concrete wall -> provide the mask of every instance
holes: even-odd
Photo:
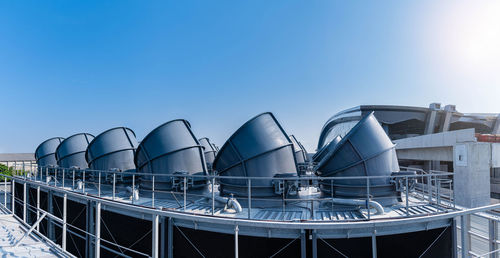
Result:
[[[489,143],[475,142],[477,143],[468,143],[456,144],[453,149],[454,151],[454,184],[456,203],[459,205],[467,207],[476,207],[490,204],[490,178],[491,156],[491,144]]]

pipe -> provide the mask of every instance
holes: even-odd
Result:
[[[214,196],[214,200],[220,203],[226,204],[225,205],[224,210],[228,210],[226,209],[231,208],[233,209],[238,213],[242,212],[242,208],[240,203],[236,200],[238,199],[232,197],[230,198],[218,196]],[[211,195],[208,195],[204,198],[206,198],[209,200],[213,199]]]
[[[382,205],[379,203],[375,201],[371,200],[353,199],[332,198],[331,198],[332,205],[333,203],[345,205],[362,206],[366,205],[368,201],[368,206],[375,209],[376,211],[375,215],[382,215],[385,213]]]

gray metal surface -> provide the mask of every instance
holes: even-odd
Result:
[[[124,127],[116,127],[108,130],[98,135],[89,144],[85,155],[89,168],[95,170],[104,170],[117,169],[121,171],[129,171],[135,169],[134,158],[135,151],[138,145],[135,134],[131,129]]]
[[[200,144],[204,149],[205,160],[207,164],[213,164],[217,151],[214,144],[212,144],[208,138],[204,137],[205,138],[201,138],[198,140]]]
[[[296,138],[294,135],[290,135],[289,137],[293,145],[295,153],[296,161],[298,163],[304,163],[308,161],[307,156],[307,152],[305,148],[302,145]]]
[[[57,161],[55,155],[56,150],[59,145],[64,139],[65,138],[59,137],[55,137],[47,140],[43,142],[36,148],[35,153],[35,158],[39,166],[47,166],[51,165],[55,166],[57,165]]]
[[[219,175],[228,176],[267,177],[272,177],[278,174],[291,173],[297,174],[297,169],[293,145],[288,136],[276,119],[272,113],[263,113],[251,119],[239,128],[227,141],[220,150],[214,162],[214,169],[218,171]],[[222,195],[233,194],[240,196],[247,196],[247,180],[235,179],[220,179],[221,191]],[[266,179],[264,180],[252,180],[251,192],[252,196],[270,196],[274,195],[272,180]]]
[[[342,138],[340,136],[336,136],[333,140],[330,141],[327,145],[323,147],[315,154],[314,154],[312,158],[314,162],[320,162],[327,154],[335,149],[336,145],[340,142]]]
[[[315,168],[316,172],[319,176],[347,177],[358,176],[388,176],[395,172],[399,172],[399,167],[395,150],[394,145],[378,122],[372,112],[358,122],[358,124],[332,149],[331,149]],[[323,192],[330,194],[333,189],[333,195],[338,197],[359,198],[365,198],[369,195],[374,197],[385,204],[392,204],[397,201],[393,198],[396,194],[395,186],[391,183],[389,178],[370,179],[369,183],[371,190],[368,194],[366,187],[368,181],[363,179],[341,180],[337,180],[332,183],[332,180],[322,181],[320,185]]]
[[[85,158],[85,153],[88,146],[90,142],[94,139],[93,135],[86,133],[80,133],[71,136],[63,140],[59,145],[56,150],[56,158],[58,166],[64,168],[79,167],[77,168],[84,169],[89,167]]]
[[[141,142],[137,150],[135,158],[135,162],[137,166],[137,171],[141,173],[160,173],[164,174],[185,173],[191,175],[195,174],[204,175],[208,175],[204,157],[203,149],[191,130],[190,125],[186,120],[179,119],[170,121],[161,125],[149,133]],[[174,186],[171,177],[165,176],[158,176],[154,178],[155,184],[155,189],[171,190]],[[146,175],[141,175],[141,188],[148,189],[152,189],[152,176]],[[202,179],[198,181],[195,177],[193,181],[193,186],[201,186],[206,184],[206,180]]]

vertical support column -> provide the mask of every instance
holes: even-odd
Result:
[[[167,235],[168,233],[167,239],[168,253],[167,257],[169,258],[173,258],[173,220],[170,216],[168,219],[168,230]]]
[[[461,249],[462,257],[469,257],[470,243],[470,235],[468,231],[469,231],[470,221],[470,215],[462,215],[461,218]]]
[[[452,256],[453,258],[457,258],[459,257],[458,252],[458,232],[457,221],[457,217],[456,217],[451,220],[452,229]]]
[[[492,252],[498,249],[498,244],[496,243],[497,239],[498,231],[497,227],[498,227],[497,223],[499,223],[497,221],[489,219],[489,243],[490,241],[489,247],[489,251]],[[495,252],[490,255],[491,258],[494,258],[498,257],[497,252]]]
[[[86,248],[85,253],[87,257],[91,258],[93,257],[95,252],[93,252],[93,236],[89,235],[94,233],[94,219],[93,204],[91,201],[87,201],[86,210],[86,230],[89,234],[88,234],[86,234]]]
[[[160,257],[165,257],[166,253],[165,252],[165,243],[166,237],[165,233],[166,221],[165,217],[162,216],[160,219],[161,223],[160,230],[160,240],[161,238],[160,247]]]
[[[373,258],[377,258],[377,250],[376,235],[376,231],[374,231],[371,238],[372,246],[372,256]]]
[[[8,209],[7,204],[7,179],[8,178],[4,177],[4,206],[7,210]]]
[[[40,186],[37,186],[36,209],[36,219],[37,217],[36,221],[38,221],[40,217]],[[39,222],[36,227],[36,230],[39,231],[40,231],[39,225],[41,224]]]
[[[239,256],[239,254],[238,245],[239,247],[238,240],[239,229],[237,224],[235,227],[235,236],[234,240],[235,248],[234,246],[235,252],[235,256],[233,257],[238,258]]]
[[[66,246],[67,238],[66,239],[67,231],[67,195],[68,194],[64,193],[63,198],[63,216],[62,235],[62,246],[63,250],[66,250]]]
[[[47,218],[48,222],[47,224],[48,228],[48,237],[53,241],[55,240],[55,236],[53,220],[49,217]],[[49,213],[53,215],[54,214],[53,209],[54,209],[53,204],[53,194],[52,190],[48,190],[47,194],[48,212]]]
[[[100,236],[101,208],[101,202],[96,202],[96,208],[95,215],[96,213],[95,222],[95,258],[99,258],[100,256]]]
[[[159,238],[159,215],[155,214],[153,214],[152,217],[152,258],[158,258],[159,256],[158,240]]]
[[[316,230],[312,230],[312,258],[317,258],[317,235]]]
[[[300,233],[301,247],[301,258],[307,258],[306,241],[306,234],[304,229],[302,229]]]

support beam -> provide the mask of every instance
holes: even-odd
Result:
[[[167,243],[168,249],[168,258],[173,258],[173,220],[170,216],[168,219],[168,234],[167,238],[168,244]]]
[[[238,239],[239,229],[237,224],[235,227],[234,233],[235,232],[234,244],[235,244],[234,248],[235,252],[235,256],[233,257],[237,258],[239,257],[239,253],[238,246],[239,248]]]
[[[162,216],[160,220],[161,221],[160,228],[160,241],[161,239],[160,246],[160,257],[165,257],[166,253],[165,254],[165,249],[166,231],[165,229],[166,225],[166,221],[165,217]]]
[[[99,258],[100,256],[100,234],[101,214],[101,202],[96,202],[96,205],[95,210],[96,208],[95,215],[96,213],[95,222],[95,258]]]
[[[158,240],[159,238],[159,215],[155,214],[153,215],[152,216],[152,258],[158,258],[159,256]]]
[[[306,237],[306,233],[305,230],[302,229],[300,234],[301,248],[301,258],[306,258],[307,256],[306,241],[307,241]]]
[[[498,222],[490,219],[489,222],[489,251],[494,253],[490,254],[490,258],[494,258],[498,257],[498,256],[497,252],[494,252],[494,251],[499,249],[499,245],[497,244],[498,226]]]
[[[63,198],[63,216],[62,235],[62,247],[64,251],[66,251],[67,237],[67,195],[68,194],[64,193]]]
[[[37,186],[36,208],[38,209],[36,209],[36,213],[37,221],[40,217],[40,186]],[[40,231],[39,224],[36,225],[36,230],[39,231]]]
[[[468,231],[469,231],[470,225],[470,215],[462,215],[461,218],[461,249],[462,257],[469,257],[470,243],[470,235]]]
[[[316,230],[312,230],[312,258],[317,258],[317,235]]]
[[[377,258],[377,246],[376,237],[376,233],[374,232],[371,237],[372,249],[372,256],[373,258]]]
[[[50,240],[55,241],[55,230],[53,220],[49,215],[47,224],[48,228],[48,236]],[[53,197],[53,193],[52,190],[48,190],[47,195],[48,200],[47,198],[48,207],[47,205],[48,211],[48,213],[54,215]]]
[[[45,211],[42,215],[35,223],[16,243],[13,247],[18,247],[24,238],[31,234],[31,233],[39,224],[47,214]]]

